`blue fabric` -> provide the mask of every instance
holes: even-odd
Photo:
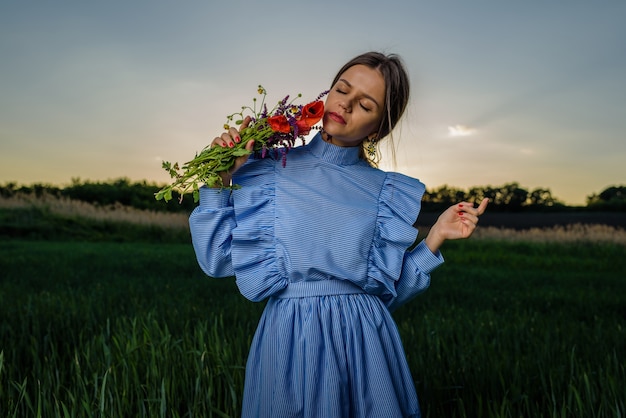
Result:
[[[417,231],[413,226],[419,212],[424,185],[417,180],[397,173],[388,173],[373,168],[358,158],[359,148],[343,148],[324,142],[318,133],[307,145],[290,150],[285,168],[279,159],[251,159],[237,172],[233,181],[243,187],[232,192],[201,188],[199,205],[189,217],[193,243],[200,267],[211,277],[235,277],[241,294],[254,302],[269,298],[253,340],[247,366],[243,408],[245,417],[396,417],[419,416],[418,401],[399,336],[390,312],[429,287],[431,271],[444,262],[441,254],[433,254],[422,241],[411,251],[406,251],[416,241]]]

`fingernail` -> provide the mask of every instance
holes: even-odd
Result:
[[[229,145],[229,147],[232,147],[230,148],[234,147],[234,143],[230,142]]]
[[[459,217],[460,216],[463,216],[464,214],[464,212],[458,212]]]
[[[235,138],[235,142],[239,143],[241,140],[239,136],[236,136]]]
[[[462,208],[463,206],[463,204],[459,204],[459,207]]]

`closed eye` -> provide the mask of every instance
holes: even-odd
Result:
[[[371,107],[367,106],[362,103],[359,103],[359,105],[363,110],[367,112],[371,112],[372,111]],[[338,87],[334,90],[338,93],[344,95],[348,94],[348,92]]]

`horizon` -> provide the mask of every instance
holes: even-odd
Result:
[[[78,177],[72,177],[70,181],[66,183],[52,183],[40,182],[22,183],[15,181],[8,181],[0,182],[0,189],[14,183],[16,189],[23,187],[30,188],[37,186],[65,189],[75,184],[112,184],[118,181],[127,181],[131,184],[140,184],[144,183],[149,186],[163,187],[171,183],[167,182],[162,182],[146,179],[132,179],[127,176],[102,179],[85,179]],[[593,195],[597,195],[609,188],[614,187],[626,187],[626,184],[611,184],[599,190],[587,193],[585,202],[581,204],[569,204],[553,193],[551,189],[547,187],[542,187],[530,188],[516,181],[512,181],[499,184],[494,184],[474,185],[464,188],[446,184],[426,188],[427,193],[442,188],[446,188],[452,190],[460,190],[466,193],[473,188],[500,188],[514,183],[518,184],[520,188],[525,190],[529,193],[537,189],[542,189],[547,190],[551,193],[551,197],[560,203],[562,203],[568,207],[583,207],[587,206],[587,199]]]
[[[395,166],[384,160],[380,167],[420,179],[430,191],[445,185],[458,189],[516,182],[526,189],[548,188],[555,198],[571,206],[586,205],[586,198],[610,187],[626,184],[625,100],[626,95],[625,2],[610,0],[597,5],[577,0],[564,4],[545,4],[536,0],[508,5],[496,1],[415,3],[392,0],[383,4],[351,0],[338,4],[325,0],[310,5],[278,0],[252,4],[238,0],[222,4],[188,3],[179,6],[167,2],[140,0],[131,4],[113,1],[97,5],[71,1],[60,4],[2,4],[0,14],[0,108],[0,182],[69,184],[74,177],[100,182],[118,178],[159,183],[168,183],[169,177],[161,167],[162,160],[185,163],[221,132],[227,115],[252,102],[258,83],[267,88],[269,101],[302,92],[303,103],[327,88],[335,73],[349,58],[371,49],[401,55],[411,78],[411,99],[406,115],[394,135],[397,149]]]

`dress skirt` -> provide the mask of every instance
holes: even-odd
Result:
[[[269,299],[252,342],[247,364],[242,416],[246,418],[254,417],[279,418],[287,417],[310,418],[370,418],[420,417],[419,406],[413,381],[396,325],[387,308],[378,297],[364,293],[313,296],[281,295]]]

